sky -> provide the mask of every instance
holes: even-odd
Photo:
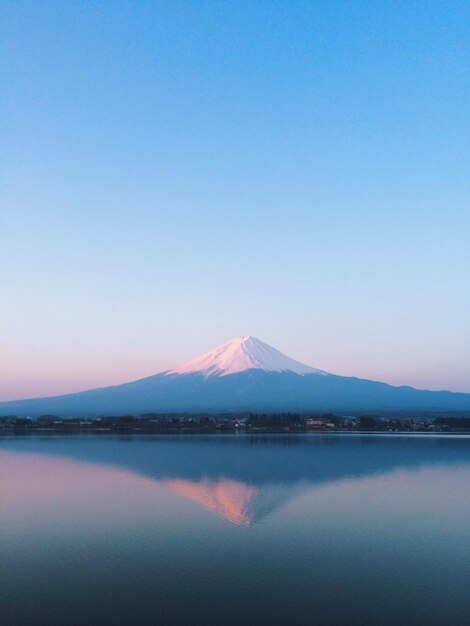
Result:
[[[303,363],[334,373],[432,389],[470,390],[470,7],[466,1],[276,1],[44,1],[4,0],[0,9],[1,41],[0,328],[0,400],[50,395],[132,380],[167,369],[240,335],[253,335]]]

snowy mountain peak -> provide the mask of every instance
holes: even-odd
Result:
[[[180,374],[199,373],[206,377],[213,376],[223,376],[237,373],[251,369],[258,369],[266,371],[287,371],[299,374],[315,374],[326,375],[326,372],[307,366],[286,356],[274,348],[256,338],[249,336],[241,336],[225,343],[211,351],[193,359],[172,370],[167,371],[166,374]]]

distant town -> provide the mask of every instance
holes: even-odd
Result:
[[[469,433],[470,429],[470,414],[427,416],[417,416],[403,415],[387,416],[367,414],[354,416],[337,415],[332,413],[316,414],[287,413],[199,414],[167,414],[153,413],[136,416],[131,415],[117,416],[99,416],[92,418],[43,415],[37,418],[10,416],[0,417],[0,433],[62,432],[105,433],[170,433],[174,432],[189,433],[246,432],[256,433],[269,432],[291,432],[295,433],[316,432],[348,432]]]

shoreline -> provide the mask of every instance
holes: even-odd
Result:
[[[331,429],[300,430],[259,428],[245,429],[200,429],[182,428],[154,430],[144,429],[80,428],[57,428],[40,427],[36,428],[8,428],[0,429],[0,438],[4,436],[28,436],[36,434],[43,435],[126,435],[146,436],[165,435],[235,435],[239,436],[256,435],[308,435],[312,436],[321,435],[332,435],[336,436],[347,435],[396,435],[400,436],[407,435],[411,436],[415,435],[420,436],[424,435],[433,436],[470,436],[470,429],[450,430],[383,430]]]

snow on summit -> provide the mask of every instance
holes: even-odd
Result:
[[[287,371],[299,374],[317,374],[326,375],[326,372],[305,365],[286,356],[274,348],[256,338],[249,336],[243,336],[231,340],[209,352],[187,362],[174,369],[167,371],[166,374],[180,374],[199,373],[206,377],[213,376],[223,376],[237,373],[252,369],[260,369],[266,371]]]

